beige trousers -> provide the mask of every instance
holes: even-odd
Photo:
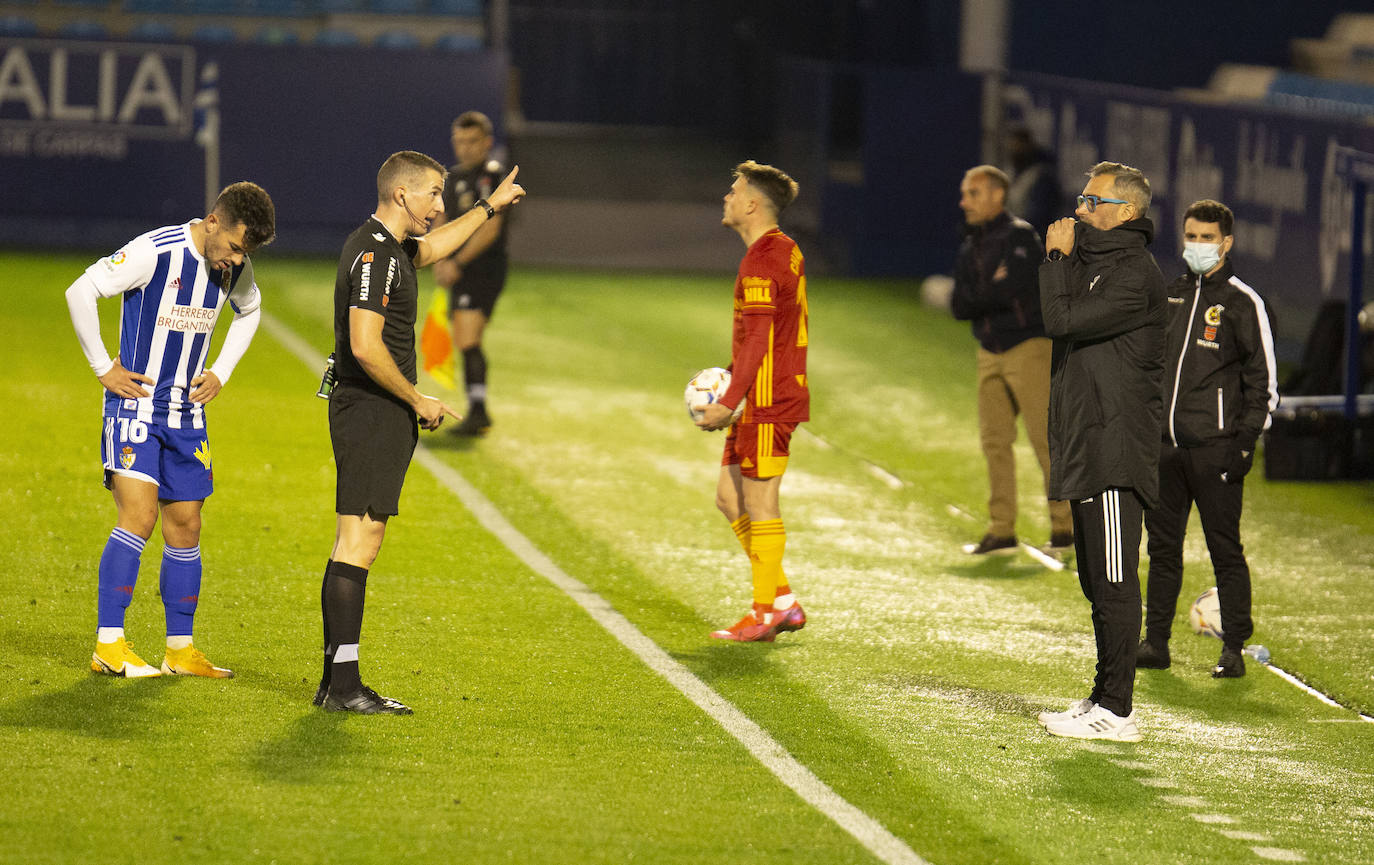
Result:
[[[1049,483],[1048,411],[1050,386],[1051,342],[1048,338],[1031,338],[1000,354],[978,349],[977,359],[980,438],[988,469],[990,493],[988,533],[998,537],[1014,537],[1017,512],[1017,487],[1013,445],[1017,436],[1016,415],[1022,414],[1029,441],[1041,467],[1046,491]],[[1072,517],[1068,502],[1048,500],[1052,533],[1072,532]]]

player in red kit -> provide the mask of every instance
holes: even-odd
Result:
[[[752,564],[753,608],[733,626],[711,633],[714,638],[739,641],[773,641],[778,633],[802,629],[807,616],[793,594],[782,566],[786,535],[779,509],[780,482],[788,461],[790,439],[798,424],[809,419],[809,391],[806,376],[808,324],[804,260],[796,243],[778,228],[779,215],[797,196],[798,184],[777,168],[748,161],[736,166],[734,182],[724,199],[723,225],[736,231],[749,248],[740,265],[735,285],[730,388],[720,400],[707,406],[698,425],[706,431],[729,427],[716,494],[716,505],[727,518]],[[732,424],[732,414],[743,400],[743,414]]]

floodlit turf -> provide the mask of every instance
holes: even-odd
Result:
[[[518,271],[488,333],[494,431],[479,442],[425,435],[433,452],[478,487],[542,550],[773,735],[795,757],[933,864],[1107,862],[1374,861],[1374,725],[1320,703],[1253,664],[1246,679],[1218,683],[1206,675],[1220,645],[1176,626],[1173,669],[1137,676],[1141,744],[1087,745],[1047,737],[1034,714],[1084,696],[1093,661],[1086,605],[1070,572],[1051,574],[1027,557],[975,563],[957,550],[981,531],[985,499],[974,415],[972,337],[901,285],[815,279],[810,287],[814,420],[798,438],[783,489],[789,570],[812,624],[772,645],[720,645],[704,637],[747,607],[746,562],[711,501],[721,437],[695,431],[680,404],[681,387],[695,369],[728,361],[729,271],[710,277]],[[318,585],[332,535],[333,472],[317,375],[263,331],[210,413],[218,491],[206,506],[199,642],[236,680],[115,681],[89,674],[96,562],[114,511],[97,480],[98,392],[69,328],[61,293],[88,258],[5,255],[0,269],[26,300],[3,313],[9,373],[0,389],[17,414],[0,434],[0,490],[18,506],[7,522],[0,614],[0,739],[11,784],[0,810],[0,862],[54,862],[703,861],[876,862],[866,850],[759,767],[740,745],[481,529],[447,490],[415,466],[371,583],[361,654],[368,682],[415,705],[414,718],[334,718],[307,705],[318,673]],[[1258,470],[1248,483],[1244,533],[1255,577],[1256,636],[1285,668],[1346,703],[1374,713],[1374,484],[1265,484]],[[258,264],[268,310],[324,354],[329,348],[333,262],[276,260],[268,253]],[[151,663],[161,659],[155,535],[129,620],[129,635]],[[1048,530],[1032,458],[1021,446],[1022,538],[1040,543]],[[1186,548],[1185,602],[1212,582],[1196,519]],[[895,490],[872,466],[902,480]]]

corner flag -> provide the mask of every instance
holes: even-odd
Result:
[[[449,327],[448,290],[441,286],[436,286],[433,292],[430,306],[421,331],[421,348],[423,369],[444,387],[451,390],[455,387],[454,372],[454,360]]]

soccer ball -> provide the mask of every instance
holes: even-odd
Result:
[[[718,367],[702,369],[692,377],[685,388],[684,399],[689,417],[695,422],[701,420],[704,415],[704,408],[724,396],[730,385],[731,375],[729,371]],[[732,421],[738,419],[744,407],[744,400],[741,400],[732,417]]]
[[[1223,633],[1221,623],[1219,598],[1217,589],[1213,587],[1200,594],[1190,608],[1189,619],[1192,630],[1198,634],[1210,636],[1220,639]]]

